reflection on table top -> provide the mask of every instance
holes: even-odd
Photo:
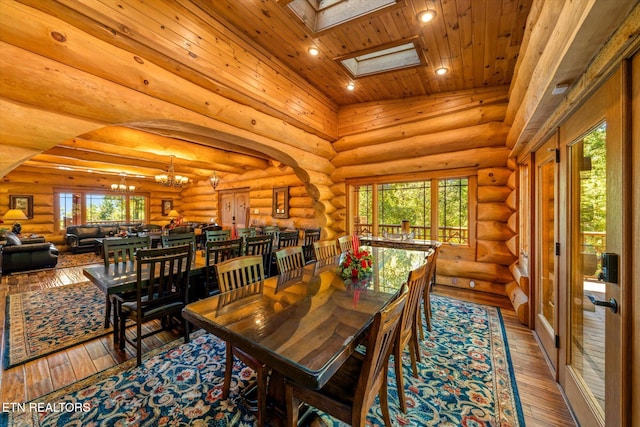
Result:
[[[383,248],[371,248],[375,258],[373,278],[366,289],[351,289],[346,287],[337,270],[337,258],[324,265],[320,263],[308,265],[299,270],[265,280],[262,289],[239,290],[217,295],[189,304],[183,311],[183,315],[191,322],[218,336],[257,358],[282,374],[307,387],[320,388],[352,353],[377,312],[387,304],[405,280],[409,271],[424,262],[424,252]]]

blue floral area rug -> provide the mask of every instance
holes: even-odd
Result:
[[[225,362],[225,343],[210,334],[203,334],[187,344],[179,345],[147,358],[140,367],[134,367],[131,361],[15,408],[8,414],[8,424],[14,426],[152,425],[157,426],[254,426],[255,418],[241,402],[239,390],[245,389],[255,373],[236,359],[230,399],[224,401],[221,396]],[[389,366],[389,402],[393,424],[403,426],[524,426],[523,418],[500,311],[496,308],[432,296],[433,332],[427,332],[421,347],[420,379],[412,377],[408,350],[403,359],[408,409],[406,414],[400,413],[392,359]],[[369,412],[368,425],[383,426],[380,404],[376,402]],[[330,426],[345,425],[324,414],[318,414]]]
[[[70,347],[111,332],[113,328],[104,328],[105,296],[97,287],[89,282],[43,289],[36,291],[7,295],[6,303],[4,368],[6,369]]]

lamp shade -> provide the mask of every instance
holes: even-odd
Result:
[[[170,217],[175,218],[179,216],[179,213],[175,210],[171,209],[167,216]]]
[[[18,209],[10,209],[4,214],[3,219],[4,220],[27,220],[28,218],[24,212],[22,210]]]

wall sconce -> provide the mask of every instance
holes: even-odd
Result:
[[[213,171],[213,175],[209,178],[209,182],[213,189],[215,190],[219,184],[220,180],[217,176],[215,171]]]

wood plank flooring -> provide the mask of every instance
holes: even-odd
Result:
[[[530,330],[518,321],[507,298],[501,298],[490,294],[468,291],[439,285],[434,287],[433,293],[478,303],[497,306],[501,308],[525,420],[527,426],[576,426],[568,410],[558,386],[553,380],[539,347]],[[130,345],[124,353],[114,348],[111,336],[104,336],[71,348],[7,370],[0,371],[0,402],[7,403],[28,401],[135,357]],[[83,266],[28,274],[26,281],[24,275],[3,277],[0,281],[0,322],[4,331],[6,295],[16,293],[36,290],[48,287],[61,286],[86,280],[82,273]],[[147,352],[179,337],[178,332],[164,332],[143,340]],[[4,357],[5,336],[1,333],[0,357]]]

